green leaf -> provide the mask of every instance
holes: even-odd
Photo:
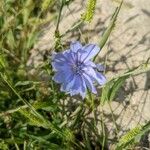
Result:
[[[115,97],[117,93],[121,87],[124,83],[125,81],[129,76],[123,76],[125,77],[121,77],[117,79],[118,80],[113,79],[106,83],[106,85],[102,88],[102,92],[101,99],[102,104],[106,103],[104,102],[112,101]]]
[[[4,17],[2,16],[0,16],[0,28],[1,30],[4,24]]]
[[[122,0],[119,7],[117,7],[113,15],[112,16],[110,23],[106,30],[105,30],[101,39],[99,43],[101,50],[103,48],[109,37],[114,27],[119,13],[123,2],[123,0]],[[94,59],[94,62],[99,53],[94,57],[93,61]]]
[[[139,140],[137,141],[139,141],[144,134],[150,131],[150,121],[146,123],[142,128],[142,129],[139,134],[135,137],[135,141]]]
[[[31,135],[27,133],[25,135],[34,140],[38,142],[39,143],[41,144],[39,145],[44,145],[42,144],[49,146],[47,147],[51,150],[63,150],[62,146],[61,148],[60,145],[55,144],[50,141],[50,135],[53,134],[53,136],[56,136],[54,134],[55,133],[51,133],[45,136]]]
[[[143,73],[144,73],[150,70],[149,58],[146,62],[132,69],[131,69],[128,71],[120,75],[117,75],[106,83],[102,89],[101,100],[102,104],[106,103],[104,102],[112,101],[115,97],[117,93],[120,88],[124,83],[126,79],[130,77],[132,75],[137,75]]]
[[[46,111],[53,112],[54,110],[58,110],[58,109],[57,105],[52,103],[53,102],[47,101],[36,101],[36,103],[35,101],[33,105],[35,109],[41,109]]]
[[[33,84],[33,81],[18,81],[15,85],[15,87],[20,86],[24,86],[28,85]]]
[[[0,69],[5,68],[7,64],[5,58],[1,53],[0,55]]]
[[[119,13],[123,2],[123,0],[122,1],[120,4],[120,5],[115,11],[113,15],[110,23],[103,35],[102,39],[100,40],[100,44],[101,50],[105,44],[107,41],[107,40],[109,37],[114,27]]]
[[[31,32],[28,36],[27,44],[26,45],[26,49],[28,49],[32,48],[32,47],[37,39],[37,38],[39,34],[35,32]]]
[[[16,45],[15,42],[14,36],[12,31],[11,28],[8,32],[7,37],[7,43],[10,48],[10,49],[14,49]]]

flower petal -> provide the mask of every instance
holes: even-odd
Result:
[[[96,67],[98,71],[104,71],[105,70],[105,66],[101,64],[97,64]]]
[[[72,90],[78,90],[80,87],[82,83],[81,78],[79,75],[76,75],[75,78],[75,82],[72,88]]]
[[[84,70],[86,73],[87,74],[92,78],[90,79],[93,79],[97,81],[100,85],[103,85],[106,80],[106,79],[102,74],[97,72],[91,67],[88,67],[84,68]]]
[[[56,53],[52,55],[52,61],[59,62],[72,63],[74,63],[74,61],[72,57],[72,52],[70,50],[66,50],[66,51],[60,53]]]
[[[76,53],[79,49],[82,49],[82,46],[80,42],[76,41],[72,42],[71,41],[70,47],[71,51]]]
[[[77,75],[76,74],[74,84],[70,90],[70,92],[69,90],[70,95],[75,95],[80,94],[84,100],[86,93],[86,86],[85,82],[82,77],[83,76]]]
[[[96,67],[98,66],[96,64],[91,61],[88,61],[84,63],[87,67],[97,68]]]
[[[60,62],[63,61],[67,61],[67,58],[62,54],[64,53],[56,53],[52,55],[52,61],[56,61]]]
[[[103,85],[106,83],[106,78],[102,73],[96,72],[97,77],[100,79],[100,84]]]
[[[94,86],[92,80],[88,75],[84,73],[83,76],[84,80],[86,85],[92,93],[97,94],[96,88]]]
[[[54,81],[58,83],[64,83],[65,84],[70,81],[73,77],[73,73],[70,71],[60,71],[56,72],[56,73],[53,78]]]
[[[61,73],[59,72],[58,72],[54,75],[53,80],[58,83],[63,83],[65,79],[63,78]]]
[[[69,64],[70,63],[74,63],[74,60],[72,56],[74,55],[72,51],[68,50],[66,51],[64,51],[63,54],[66,58]]]
[[[61,71],[67,70],[71,70],[71,66],[66,62],[53,62],[51,63],[54,70],[54,71],[58,71],[63,70]]]
[[[82,97],[84,99],[86,95],[86,89],[87,89],[83,76],[82,78],[82,82],[80,94]]]
[[[75,82],[75,75],[72,75],[74,76],[70,76],[72,77],[71,80],[65,81],[61,87],[61,91],[64,91],[69,92],[72,88]]]
[[[97,54],[99,54],[97,53],[101,50],[100,49],[97,45],[91,44],[87,44],[89,45],[86,45],[81,49],[86,52],[82,53],[82,55],[81,60],[85,62],[89,60],[95,56]]]

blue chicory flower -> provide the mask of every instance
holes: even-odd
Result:
[[[79,94],[84,98],[86,95],[87,87],[92,93],[96,94],[97,92],[95,86],[94,88],[94,84],[95,80],[98,84],[103,85],[106,81],[106,79],[104,75],[100,72],[98,71],[102,71],[104,68],[101,64],[96,65],[91,59],[100,51],[100,48],[96,45],[92,44],[88,44],[84,46],[81,45],[80,42],[76,41],[77,42],[72,42],[69,49],[63,52],[58,53],[54,53],[52,57],[52,66],[55,72],[56,72],[53,78],[54,81],[61,84],[61,91],[68,92],[71,96]]]

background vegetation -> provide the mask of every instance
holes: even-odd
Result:
[[[82,24],[86,24],[91,22],[93,18],[96,4],[96,0],[87,0],[87,4],[86,9],[82,15],[80,20],[68,30],[65,34],[61,34],[59,30],[60,18],[64,7],[69,5],[75,1],[71,0],[61,0],[57,1],[53,0],[1,0],[0,3],[0,149],[5,150],[11,149],[26,150],[58,150],[85,149],[89,150],[94,149],[102,149],[104,150],[109,149],[109,144],[114,144],[114,149],[118,150],[127,149],[133,149],[138,146],[141,146],[140,141],[145,133],[147,133],[150,129],[150,122],[140,126],[139,125],[119,138],[118,134],[115,139],[110,139],[109,135],[106,131],[106,126],[103,120],[103,115],[102,113],[100,122],[101,128],[100,132],[97,127],[98,121],[96,116],[97,108],[106,103],[111,103],[111,101],[115,99],[116,94],[120,88],[124,84],[125,80],[132,76],[149,71],[150,69],[149,59],[145,61],[145,63],[120,74],[108,80],[107,84],[100,89],[100,96],[96,97],[90,93],[84,101],[78,100],[76,101],[64,93],[59,92],[59,86],[52,81],[53,72],[51,66],[49,55],[45,58],[43,65],[39,66],[39,70],[45,73],[50,79],[46,81],[41,79],[38,75],[33,77],[28,72],[27,62],[30,56],[30,52],[40,35],[41,28],[50,21],[54,21],[56,25],[55,36],[55,50],[60,51],[68,45],[62,45],[61,41],[66,34],[75,30],[78,30]],[[115,26],[116,19],[123,3],[119,1],[119,7],[112,13],[112,17],[108,26],[98,44],[103,48],[109,37],[112,30]],[[47,15],[50,12],[51,16]]]

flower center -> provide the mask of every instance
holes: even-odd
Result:
[[[83,67],[83,66],[84,65],[79,62],[73,65],[72,66],[73,72],[76,74],[82,74],[83,70],[82,71]]]

